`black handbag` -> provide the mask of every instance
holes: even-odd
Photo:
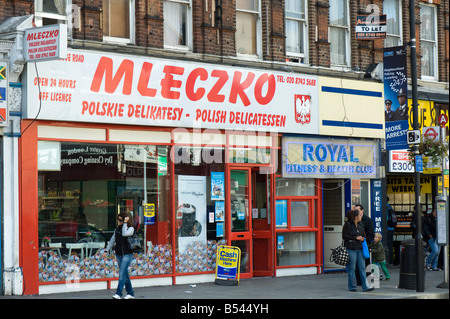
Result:
[[[331,248],[332,252],[330,256],[330,261],[342,266],[346,266],[349,262],[349,257],[347,249],[344,245],[341,244],[341,245],[333,249],[332,250]]]
[[[141,251],[142,249],[142,247],[140,241],[137,236],[135,232],[134,233],[132,236],[127,237],[128,243],[131,250],[136,251]]]

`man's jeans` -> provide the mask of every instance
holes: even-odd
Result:
[[[358,267],[359,273],[361,280],[361,284],[364,292],[365,291],[371,288],[367,286],[365,271],[365,260],[363,254],[362,249],[357,250],[347,249],[349,256],[349,262],[347,272],[348,270],[348,289],[353,290],[357,288],[357,284],[356,280],[355,271],[356,267]]]
[[[437,245],[435,239],[429,239],[428,242],[429,247],[431,251],[426,261],[427,266],[431,266],[432,269],[436,269],[440,252],[441,247]]]
[[[131,283],[128,272],[128,268],[131,262],[132,258],[132,254],[126,254],[124,255],[116,255],[119,267],[119,279],[117,288],[116,293],[117,295],[122,296],[122,291],[125,285],[125,287],[126,291],[128,295],[134,296],[134,292]]]

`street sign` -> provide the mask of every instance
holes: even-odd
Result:
[[[439,141],[440,135],[439,130],[440,132],[440,128],[436,126],[437,127],[424,127],[423,130],[423,138],[429,139],[435,141]]]
[[[438,124],[442,127],[444,127],[448,122],[448,116],[444,113],[443,113],[438,116]]]
[[[411,130],[407,132],[407,140],[408,144],[420,144],[420,130]]]
[[[415,166],[416,172],[423,172],[423,159],[422,155],[416,155],[415,158]]]

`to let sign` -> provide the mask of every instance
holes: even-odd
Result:
[[[67,26],[64,24],[59,24],[55,25],[51,25],[42,27],[32,28],[25,30],[24,47],[26,62],[33,62],[54,60],[65,59],[67,55]]]
[[[386,38],[387,27],[386,22],[386,15],[376,15],[370,14],[372,15],[358,15],[356,23],[355,30],[356,39],[365,40],[382,39]]]

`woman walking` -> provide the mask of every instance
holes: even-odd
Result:
[[[116,257],[119,267],[119,280],[115,295],[112,296],[113,299],[121,299],[123,287],[125,287],[127,294],[124,299],[134,299],[134,293],[128,271],[128,268],[132,260],[133,252],[129,246],[127,237],[133,236],[134,230],[132,221],[128,213],[123,212],[118,215],[117,222],[118,220],[118,226],[115,230],[107,246],[106,251],[109,252],[115,244],[115,251]]]
[[[357,266],[358,268],[363,291],[369,291],[374,289],[367,286],[365,271],[365,261],[362,249],[362,241],[364,240],[365,234],[364,229],[361,223],[361,215],[359,211],[355,210],[350,210],[347,214],[347,220],[343,227],[342,236],[344,243],[349,255],[348,274],[348,289],[351,291],[356,291],[357,286],[355,272]]]

